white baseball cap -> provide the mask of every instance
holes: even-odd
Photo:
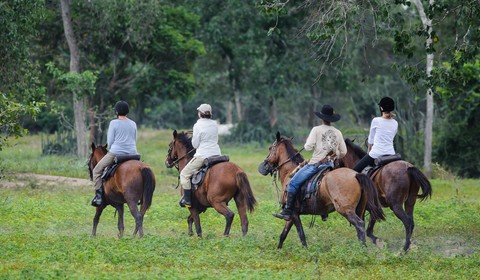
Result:
[[[210,105],[208,104],[201,104],[197,109],[197,111],[199,111],[203,114],[207,113],[208,112],[212,113],[212,109]]]

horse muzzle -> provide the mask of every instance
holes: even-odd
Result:
[[[263,162],[259,164],[258,168],[258,172],[264,176],[268,175],[269,174],[273,173],[274,168],[265,160]]]
[[[165,166],[168,168],[171,168],[176,164],[173,162],[170,163],[167,159],[165,162]]]

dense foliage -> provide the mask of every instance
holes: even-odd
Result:
[[[108,122],[113,116],[112,106],[119,99],[127,100],[132,106],[131,116],[141,127],[189,129],[196,120],[195,107],[204,102],[212,104],[215,118],[222,123],[236,124],[229,139],[237,142],[270,141],[270,135],[278,130],[302,142],[311,127],[319,122],[313,113],[326,103],[333,105],[343,118],[337,125],[347,137],[365,139],[371,118],[379,114],[376,102],[386,94],[397,101],[397,120],[401,123],[395,147],[405,158],[417,164],[422,164],[424,141],[426,88],[435,88],[434,161],[445,165],[465,176],[478,176],[477,167],[463,160],[454,144],[461,134],[465,143],[474,143],[475,113],[470,114],[460,121],[454,118],[459,108],[476,108],[469,103],[479,90],[472,85],[476,78],[468,73],[478,59],[480,6],[476,0],[435,0],[432,5],[422,0],[427,15],[433,20],[433,48],[425,49],[426,32],[411,1],[407,0],[340,1],[266,0],[236,1],[206,0],[92,1],[71,1],[73,25],[81,53],[82,73],[92,73],[96,81],[94,91],[88,95],[88,122],[91,141],[104,142]],[[17,1],[2,4],[2,20],[8,28],[1,32],[2,85],[0,90],[15,112],[9,120],[2,114],[2,130],[7,131],[5,123],[17,124],[16,131],[21,131],[22,126],[33,131],[59,132],[60,136],[73,129],[73,113],[70,92],[65,89],[60,78],[46,67],[67,73],[69,56],[62,25],[58,1]],[[425,72],[426,53],[435,53],[433,77],[427,78]],[[25,112],[37,112],[39,101],[48,103],[36,121],[19,117]],[[473,155],[479,152],[479,147],[465,144],[461,147]],[[6,113],[7,102],[0,104]]]

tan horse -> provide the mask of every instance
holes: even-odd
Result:
[[[432,192],[432,188],[430,182],[423,173],[410,163],[402,160],[389,163],[373,174],[373,180],[378,190],[379,198],[383,207],[389,207],[402,222],[404,224],[406,235],[404,247],[404,252],[410,248],[412,235],[414,227],[414,207],[418,198],[424,200],[431,196]],[[339,161],[339,166],[343,166],[353,168],[358,160],[360,160],[367,153],[350,140],[346,138],[347,153],[346,157]],[[373,230],[376,220],[372,215],[367,228],[367,236],[376,244],[378,238],[373,234]],[[422,194],[418,195],[420,187],[422,190]]]
[[[256,200],[254,196],[247,176],[243,170],[233,162],[223,162],[214,165],[208,169],[204,180],[201,186],[192,193],[192,206],[188,208],[191,213],[187,219],[188,225],[188,233],[193,236],[192,223],[194,223],[197,235],[201,238],[202,232],[199,214],[205,212],[207,208],[213,207],[216,211],[224,216],[226,220],[226,226],[224,232],[225,237],[229,235],[232,222],[235,214],[228,207],[228,202],[233,198],[236,204],[240,218],[243,236],[248,233],[248,224],[247,211],[253,212],[256,204]],[[190,160],[195,152],[190,139],[185,132],[178,133],[175,129],[173,133],[173,139],[169,145],[169,149],[165,163],[168,168],[176,167],[180,172]]]
[[[104,183],[104,197],[102,205],[97,207],[93,222],[92,236],[95,236],[100,217],[103,211],[108,205],[112,205],[118,211],[118,223],[119,237],[122,237],[124,233],[124,205],[126,202],[135,221],[135,229],[133,235],[139,234],[139,237],[143,237],[143,217],[151,205],[153,195],[155,188],[155,177],[150,167],[141,161],[135,160],[128,160],[120,164],[113,176],[108,178]],[[88,166],[91,180],[93,179],[93,175],[92,171],[97,164],[107,153],[106,145],[96,147],[93,142],[91,146],[92,152],[90,156]],[[140,201],[141,207],[139,212],[137,205]]]
[[[291,220],[287,221],[281,234],[278,248],[282,248],[284,242],[292,226],[295,225],[300,239],[303,245],[307,246],[304,230],[299,215],[307,214],[314,215],[326,215],[331,212],[336,211],[347,219],[356,229],[358,238],[364,245],[366,241],[365,232],[364,214],[367,207],[375,219],[384,219],[384,215],[377,196],[373,183],[366,175],[358,173],[348,168],[341,168],[330,171],[326,174],[319,184],[317,193],[304,201],[302,195],[297,195],[297,202]],[[274,173],[278,171],[284,194],[289,181],[291,172],[304,160],[300,153],[295,150],[290,139],[283,137],[277,131],[276,140],[270,147],[268,156],[262,164],[266,169],[263,175]],[[285,203],[285,195],[283,195],[281,203]]]

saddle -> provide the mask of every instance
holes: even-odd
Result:
[[[110,166],[105,168],[101,178],[104,181],[108,179],[109,177],[113,176],[119,165],[123,162],[130,160],[140,160],[141,156],[138,154],[133,154],[131,155],[117,155],[114,159],[114,164]]]
[[[195,190],[199,188],[203,182],[204,179],[208,169],[216,164],[223,162],[228,162],[229,160],[229,156],[227,155],[219,155],[215,156],[212,156],[205,159],[203,164],[201,168],[196,172],[192,175],[191,180],[192,189]]]
[[[401,155],[399,154],[395,154],[393,155],[389,155],[381,156],[375,159],[373,167],[372,165],[368,166],[363,169],[362,172],[370,177],[374,177],[372,175],[378,170],[382,167],[389,163],[400,160],[402,160]]]
[[[300,192],[301,192],[303,196],[302,201],[308,199],[312,197],[312,195],[315,195],[318,189],[319,184],[323,178],[328,172],[332,170],[332,168],[331,167],[327,167],[315,174],[309,179],[304,183],[302,185],[300,188]]]

